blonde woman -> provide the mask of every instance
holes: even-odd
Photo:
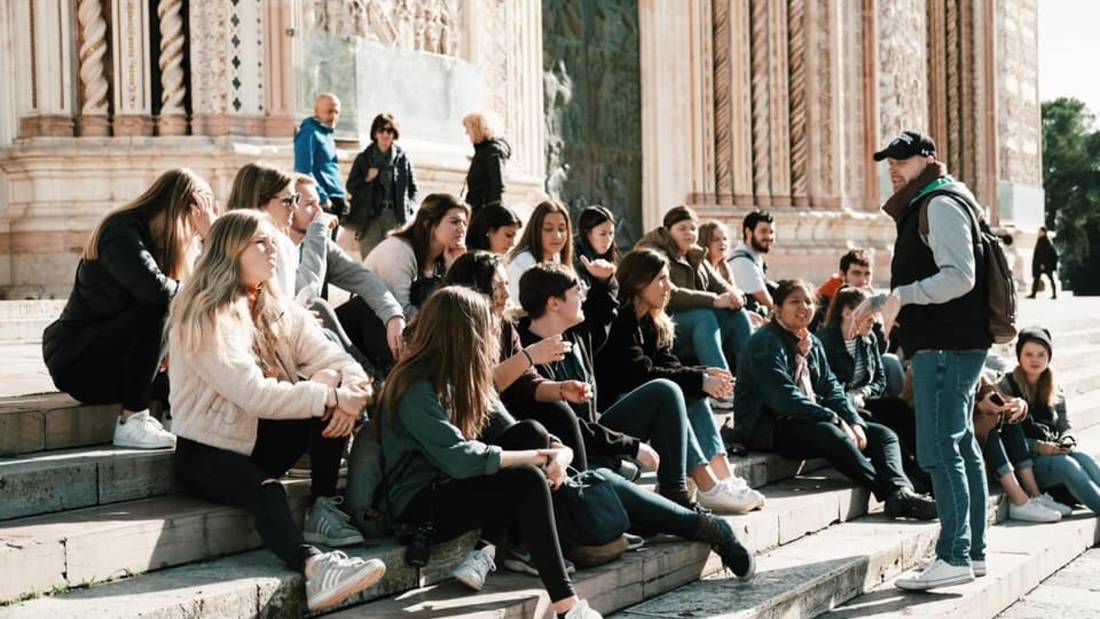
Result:
[[[216,215],[216,206],[208,184],[188,169],[176,169],[163,173],[141,196],[109,213],[95,228],[78,263],[75,282],[62,316],[46,328],[43,337],[43,357],[57,388],[85,404],[122,404],[121,414],[115,427],[113,441],[116,446],[135,448],[168,448],[176,441],[147,410],[154,381],[164,357],[163,332],[169,304],[189,270],[188,251],[195,237],[205,238]]]
[[[292,298],[296,289],[296,276],[299,263],[299,252],[289,235],[294,213],[300,206],[301,195],[295,189],[293,176],[282,170],[262,163],[250,163],[239,169],[235,177],[228,201],[228,210],[255,209],[267,214],[280,234],[276,235],[275,240],[279,250],[276,276],[275,280],[285,298]]]
[[[467,135],[474,147],[474,153],[466,179],[466,194],[465,199],[475,213],[483,206],[491,204],[500,204],[505,188],[505,165],[511,154],[511,148],[508,142],[496,135],[493,119],[486,113],[471,113],[464,117],[462,122]]]
[[[340,551],[320,553],[294,524],[284,490],[278,480],[303,453],[310,433],[318,430],[326,437],[345,437],[351,434],[374,393],[361,367],[326,336],[306,310],[281,298],[279,288],[271,285],[276,266],[276,231],[265,217],[247,210],[225,214],[213,227],[190,284],[173,302],[170,321],[172,406],[178,440],[175,458],[176,479],[185,492],[211,501],[237,506],[250,513],[263,542],[292,568],[304,572],[309,610],[314,611],[330,607],[378,582],[386,568],[380,561],[351,559]]]

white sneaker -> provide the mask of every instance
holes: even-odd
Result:
[[[748,493],[756,499],[757,503],[752,509],[758,509],[763,508],[766,502],[766,497],[760,492],[750,487],[745,479],[737,476],[733,476],[721,482],[730,486],[736,491],[743,491]]]
[[[987,575],[986,566],[986,560],[972,560],[971,565],[972,569],[974,573],[975,577],[983,577]]]
[[[915,577],[899,578],[894,583],[897,588],[914,591],[923,591],[935,588],[964,584],[975,580],[975,574],[970,566],[953,566],[940,559],[936,559],[921,573]]]
[[[1047,523],[1059,521],[1062,518],[1060,513],[1043,505],[1037,498],[1032,498],[1022,505],[1010,504],[1008,510],[1008,517],[1013,520],[1041,523]]]
[[[380,581],[386,570],[384,563],[377,559],[364,560],[359,558],[350,558],[342,551],[334,551],[317,556],[311,563],[310,575],[306,579],[307,606],[311,612],[322,610],[337,605],[353,595],[373,586]]]
[[[176,437],[165,430],[155,418],[151,417],[148,409],[134,414],[124,421],[120,416],[114,428],[113,444],[118,447],[145,449],[173,448],[176,443]]]
[[[603,619],[602,615],[590,607],[587,601],[582,599],[569,610],[565,615],[565,619]]]
[[[496,570],[495,560],[495,546],[487,545],[481,549],[469,552],[452,572],[452,576],[475,591],[479,591],[482,589],[488,573]]]
[[[1041,505],[1057,512],[1063,517],[1071,515],[1073,511],[1071,507],[1057,501],[1047,493],[1044,493],[1035,498],[1040,502]]]
[[[698,503],[703,507],[717,513],[746,513],[756,508],[761,502],[761,494],[746,487],[736,487],[724,479],[708,491],[698,491]]]

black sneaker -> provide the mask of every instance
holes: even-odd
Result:
[[[926,521],[934,520],[938,517],[935,500],[926,495],[919,494],[908,488],[901,488],[885,500],[885,515],[892,518],[912,518],[917,520]]]
[[[750,580],[755,574],[756,567],[754,556],[739,540],[731,525],[721,517],[713,516],[704,516],[700,521],[694,538],[698,541],[702,541],[710,544],[713,551],[719,555],[725,567],[730,570],[741,580]]]

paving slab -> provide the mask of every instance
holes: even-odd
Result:
[[[1044,581],[1037,587],[997,616],[1000,619],[1050,619],[1056,617],[1072,617],[1076,619],[1100,619],[1100,549],[1094,548],[1085,552]]]

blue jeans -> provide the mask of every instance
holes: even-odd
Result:
[[[703,517],[694,511],[687,509],[656,493],[626,480],[605,468],[598,468],[597,471],[606,479],[621,501],[630,521],[631,530],[649,533],[659,533],[675,535],[685,539],[693,539]]]
[[[999,429],[995,428],[990,431],[985,440],[981,442],[982,451],[987,467],[993,470],[998,478],[1011,473],[1018,469],[1024,469],[1033,467],[1033,461],[1030,456],[1026,440],[1022,427],[1018,424],[1005,424]]]
[[[748,340],[752,331],[751,324],[745,310],[714,309],[702,308],[670,313],[675,326],[675,337],[674,352],[677,356],[696,359],[700,365],[720,368],[732,371],[740,347]]]
[[[1040,456],[1034,457],[1034,471],[1038,485],[1043,489],[1063,483],[1073,496],[1096,514],[1100,514],[1100,465],[1087,453],[1074,451],[1067,455]]]
[[[916,417],[918,463],[931,475],[941,529],[936,548],[936,557],[954,566],[968,566],[971,560],[985,560],[986,507],[988,494],[985,469],[974,433],[972,417],[976,385],[988,351],[981,350],[947,351],[941,349],[916,352],[912,360]]]

